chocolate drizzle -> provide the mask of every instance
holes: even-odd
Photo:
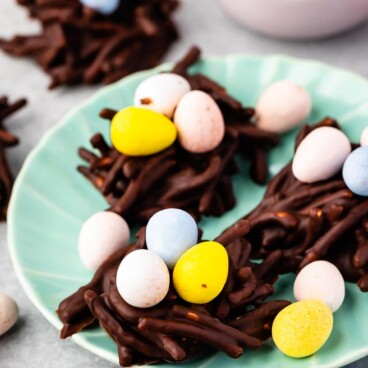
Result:
[[[368,291],[368,198],[353,194],[346,186],[342,178],[341,172],[327,180],[311,184],[304,184],[295,179],[289,164],[270,181],[265,195],[261,203],[249,214],[245,217],[250,223],[251,228],[246,237],[253,245],[252,257],[267,257],[276,250],[282,252],[284,259],[280,273],[297,271],[311,262],[321,259],[325,259],[334,263],[340,270],[347,281],[356,282],[362,291]],[[296,141],[297,146],[309,132],[321,126],[332,126],[339,129],[337,122],[330,118],[326,118],[318,124],[312,127],[306,126],[302,129]]]
[[[13,183],[13,178],[8,165],[5,154],[5,149],[13,146],[18,144],[18,138],[13,135],[7,131],[4,125],[4,120],[9,116],[21,108],[26,104],[25,98],[10,104],[7,97],[0,97],[0,221],[4,221],[6,218],[7,209],[11,194]]]
[[[281,258],[272,254],[265,260],[263,266],[250,261],[251,245],[242,238],[249,230],[249,222],[242,220],[222,234],[220,239],[227,250],[230,261],[230,272],[225,286],[221,294],[210,303],[203,305],[188,304],[180,298],[172,287],[164,300],[156,306],[146,309],[141,309],[130,306],[122,299],[115,285],[116,272],[121,260],[131,251],[145,247],[145,228],[140,229],[137,242],[111,256],[98,270],[90,283],[82,287],[78,291],[61,302],[57,312],[64,326],[61,332],[61,337],[66,338],[90,325],[96,319],[117,345],[120,364],[125,367],[134,364],[144,364],[162,361],[179,362],[219,349],[235,359],[244,353],[244,349],[258,349],[263,341],[270,337],[270,330],[274,316],[290,302],[286,301],[265,301],[274,291],[272,284],[277,278],[276,270],[280,266]]]
[[[254,126],[251,122],[255,109],[243,107],[241,103],[228,95],[224,88],[201,74],[188,74],[188,68],[200,58],[200,50],[194,46],[173,68],[173,72],[181,75],[187,79],[193,89],[200,89],[210,94],[218,104],[225,118],[226,128],[225,136],[221,144],[211,152],[203,154],[194,154],[183,150],[177,142],[169,148],[155,155],[144,157],[130,157],[121,154],[107,144],[101,134],[95,134],[91,140],[92,146],[99,151],[98,155],[84,148],[79,149],[79,154],[89,165],[77,168],[102,193],[110,205],[110,210],[122,215],[131,225],[145,224],[154,213],[164,208],[177,207],[188,211],[198,221],[202,214],[220,216],[236,204],[230,177],[238,171],[234,158],[238,152],[251,161],[250,174],[257,183],[264,184],[267,178],[266,148],[277,144],[280,138],[275,134],[263,131]],[[105,108],[99,115],[109,121],[114,117],[117,111]]]
[[[19,4],[27,8],[31,17],[40,21],[43,30],[39,35],[23,36],[16,36],[10,41],[0,39],[0,48],[12,55],[19,57],[30,56],[51,76],[50,88],[54,88],[60,85],[70,85],[84,83],[88,84],[101,83],[106,84],[111,83],[130,73],[157,65],[169,47],[178,37],[176,28],[171,19],[171,15],[179,3],[175,0],[122,0],[118,9],[110,15],[104,15],[84,6],[77,0],[16,0]]]

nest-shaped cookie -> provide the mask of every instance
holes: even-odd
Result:
[[[349,190],[343,180],[341,171],[330,179],[310,184],[306,184],[297,180],[292,173],[291,164],[287,164],[270,182],[265,195],[259,206],[243,218],[250,221],[251,230],[246,237],[253,245],[253,257],[265,257],[277,250],[282,251],[284,256],[283,267],[279,273],[295,272],[315,260],[324,259],[334,263],[339,269],[347,281],[356,282],[362,291],[368,291],[368,198],[356,195]],[[339,127],[337,121],[327,117],[315,126],[304,126],[297,137],[296,146],[313,130],[322,126]],[[357,146],[352,144],[353,149]]]
[[[19,4],[27,8],[31,17],[41,22],[42,30],[38,35],[16,36],[10,40],[0,40],[0,48],[14,56],[20,57],[31,56],[51,78],[50,88],[54,88],[60,85],[89,84],[101,83],[106,84],[113,82],[133,72],[152,67],[158,64],[169,47],[178,37],[177,30],[171,18],[172,13],[178,5],[177,0],[122,0],[120,5],[116,11],[109,15],[101,14],[85,6],[78,0],[16,0]]]
[[[79,151],[80,156],[87,162],[89,166],[79,166],[79,170],[105,197],[110,206],[110,210],[123,216],[131,226],[138,224],[144,225],[154,213],[165,208],[180,208],[186,210],[198,221],[202,215],[220,216],[234,206],[236,201],[233,191],[231,177],[238,171],[234,156],[238,153],[250,161],[250,175],[256,183],[262,184],[266,182],[268,174],[267,158],[266,153],[268,148],[276,145],[279,140],[279,135],[258,129],[253,123],[254,109],[245,107],[238,101],[229,95],[224,88],[204,75],[188,73],[188,68],[200,58],[200,50],[194,46],[182,60],[175,65],[172,71],[186,78],[193,89],[201,90],[212,96],[220,108],[224,117],[226,128],[225,137],[219,146],[210,152],[202,154],[194,154],[183,149],[178,142],[158,154],[144,157],[130,157],[118,152],[105,141],[101,134],[94,135],[91,140],[92,146],[99,151],[99,155],[82,147]],[[117,111],[104,108],[100,115],[110,121]]]
[[[137,235],[138,239],[135,243],[113,255],[101,265],[90,282],[60,303],[57,313],[64,326],[60,337],[65,338],[78,332],[90,325],[96,320],[117,345],[120,364],[125,367],[134,364],[147,364],[161,361],[178,362],[187,360],[199,355],[207,354],[215,350],[223,351],[234,359],[242,355],[245,349],[258,349],[263,341],[270,337],[272,322],[276,314],[291,303],[285,300],[273,301],[265,301],[275,291],[272,285],[277,279],[276,270],[281,266],[282,254],[279,250],[272,253],[259,265],[250,261],[251,245],[243,238],[249,230],[249,221],[241,220],[215,239],[226,247],[229,258],[229,273],[227,281],[220,295],[212,301],[204,305],[190,304],[181,299],[172,286],[164,300],[152,308],[142,309],[130,306],[121,297],[116,286],[116,275],[119,264],[126,255],[135,250],[145,248],[145,227],[141,228]]]

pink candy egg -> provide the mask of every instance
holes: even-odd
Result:
[[[292,129],[301,123],[310,114],[311,108],[311,100],[307,91],[299,85],[287,80],[281,80],[272,84],[261,94],[256,107],[256,123],[259,128],[272,132],[279,133],[283,133]]]
[[[81,229],[79,237],[79,252],[82,262],[88,269],[95,270],[112,254],[129,244],[130,232],[129,228],[125,220],[114,212],[103,211],[94,214],[84,223]]]
[[[175,112],[174,121],[178,131],[179,142],[187,151],[195,153],[202,153],[210,151],[217,147],[221,142],[224,136],[225,130],[224,118],[218,106],[211,96],[201,91],[195,90],[186,94],[180,101]]]

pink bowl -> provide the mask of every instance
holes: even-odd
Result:
[[[290,39],[309,39],[329,36],[341,32],[361,23],[368,20],[368,0],[217,0],[220,5],[235,19],[242,24],[257,31],[271,36]]]

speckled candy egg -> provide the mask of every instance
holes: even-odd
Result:
[[[279,133],[283,133],[294,128],[310,115],[311,107],[311,100],[307,91],[300,86],[290,81],[284,80],[280,80],[269,86],[261,95],[256,106],[256,123],[259,128],[272,132]]]
[[[315,300],[307,300],[295,303],[288,306],[279,312],[274,321],[272,327],[272,336],[276,345],[285,355],[296,358],[306,357],[318,351],[328,339],[333,327],[333,318],[332,311],[326,303]]]
[[[129,228],[125,220],[114,212],[103,211],[94,214],[84,223],[81,229],[79,237],[79,251],[80,257],[83,263],[88,269],[95,270],[112,254],[129,244],[130,232]]]
[[[113,146],[120,152],[129,156],[143,156],[155,154],[169,147],[175,141],[177,134],[175,125],[164,115],[155,111],[137,107],[129,107],[119,111],[113,118],[111,122],[110,133]]]
[[[164,299],[169,289],[170,281],[170,277],[168,269],[163,260],[157,254],[145,249],[140,249],[128,254],[122,261],[118,269],[116,281],[118,290],[123,299],[129,304],[135,307],[142,308],[148,308],[154,306]]]
[[[180,101],[175,112],[174,118],[174,122],[177,128],[179,141],[183,148],[192,153],[202,153],[210,151],[217,147],[221,142],[224,136],[225,130],[224,118],[216,102],[205,92],[195,90],[186,94]]]
[[[220,294],[226,282],[228,274],[228,255],[226,249],[219,243],[212,241],[207,241],[196,245],[184,253],[178,261],[174,269],[173,276],[173,280],[174,286],[181,298],[188,302],[198,304],[208,303]]]
[[[139,84],[135,92],[134,103],[136,106],[145,107],[163,114],[170,118],[172,118],[177,105],[182,97],[191,90],[190,85],[186,79],[179,75],[171,73],[161,73],[148,78]]]
[[[350,190],[356,194],[363,196],[368,196],[368,146],[364,146],[356,149],[348,156],[344,164],[343,169],[343,178],[346,184]]]
[[[339,309],[339,308],[343,302],[345,295],[345,286],[343,277],[337,267],[331,263],[323,260],[319,260],[309,264],[302,269],[297,276],[294,285],[294,295],[297,301],[308,300],[319,300],[327,303],[333,312]]]
[[[157,212],[148,222],[146,230],[146,238],[147,248],[160,256],[169,268],[173,268],[178,260],[186,250],[198,243],[198,228],[196,223],[192,216],[186,212],[180,209],[171,208]]]
[[[116,11],[119,6],[120,2],[120,0],[80,0],[81,3],[85,6],[95,10],[100,13],[106,15],[107,15],[111,14]]]
[[[368,127],[366,127],[361,134],[360,141],[361,146],[367,146],[368,144]]]
[[[305,139],[301,142],[296,151],[292,164],[292,170],[295,177],[300,181],[306,183],[311,183],[328,179],[339,172],[351,151],[351,145],[346,135],[338,129],[331,127],[320,127],[308,134]]]
[[[17,305],[13,299],[6,295],[2,293],[0,293],[0,336],[6,333],[16,322],[18,318],[19,314],[19,310]]]

